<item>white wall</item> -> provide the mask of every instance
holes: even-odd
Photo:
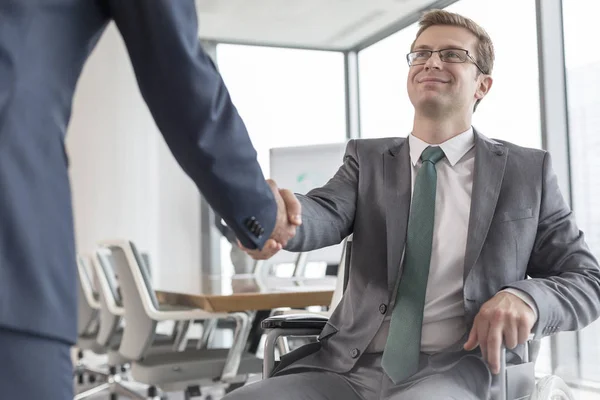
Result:
[[[124,44],[115,26],[111,23],[85,66],[74,97],[73,113],[67,138],[73,194],[76,238],[79,251],[89,251],[103,238],[127,238],[133,240],[141,250],[150,253],[156,286],[167,289],[194,290],[200,289],[200,233],[199,196],[195,186],[177,165],[163,141],[140,94]]]

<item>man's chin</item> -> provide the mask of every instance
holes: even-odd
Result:
[[[416,108],[417,113],[423,116],[434,119],[446,117],[450,113],[452,113],[453,108],[451,104],[447,104],[443,99],[437,98],[437,99],[434,98],[421,101]]]

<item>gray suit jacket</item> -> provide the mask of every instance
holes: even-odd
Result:
[[[536,339],[561,331],[581,329],[600,316],[600,268],[587,246],[571,212],[560,193],[548,153],[489,139],[475,132],[475,164],[471,208],[464,271],[464,308],[468,331],[481,306],[501,289],[510,287],[522,290],[533,298],[539,311],[539,317],[534,329]],[[404,138],[353,140],[349,142],[343,164],[333,178],[324,186],[299,197],[302,206],[303,224],[286,249],[294,251],[306,251],[338,243],[350,234],[354,234],[348,286],[341,302],[320,335],[321,346],[319,350],[295,363],[292,367],[316,367],[339,372],[349,371],[367,347],[380,327],[386,313],[391,313],[390,303],[401,272],[401,257],[405,241],[411,196],[411,174],[408,142]],[[460,350],[467,338],[451,347],[447,351]],[[513,351],[521,357],[524,346],[519,346]]]

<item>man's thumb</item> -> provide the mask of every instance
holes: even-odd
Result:
[[[295,225],[301,225],[301,205],[296,197],[290,190],[284,189],[280,189],[279,192],[285,204],[289,222]]]

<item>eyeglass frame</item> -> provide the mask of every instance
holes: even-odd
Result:
[[[468,50],[459,48],[445,48],[438,50],[424,49],[416,50],[409,52],[406,56],[407,62],[410,67],[417,65],[424,65],[433,55],[433,53],[437,53],[441,61],[447,63],[452,63],[456,64],[460,63],[464,63],[468,60],[472,62],[482,74],[487,75],[478,64],[475,60],[470,54]],[[446,51],[449,50],[457,50],[464,51],[467,57],[464,61],[456,62],[452,62],[444,61],[441,55],[441,51]],[[410,55],[419,52],[429,52],[430,54],[428,58],[421,64],[417,64],[411,63],[410,59]]]

